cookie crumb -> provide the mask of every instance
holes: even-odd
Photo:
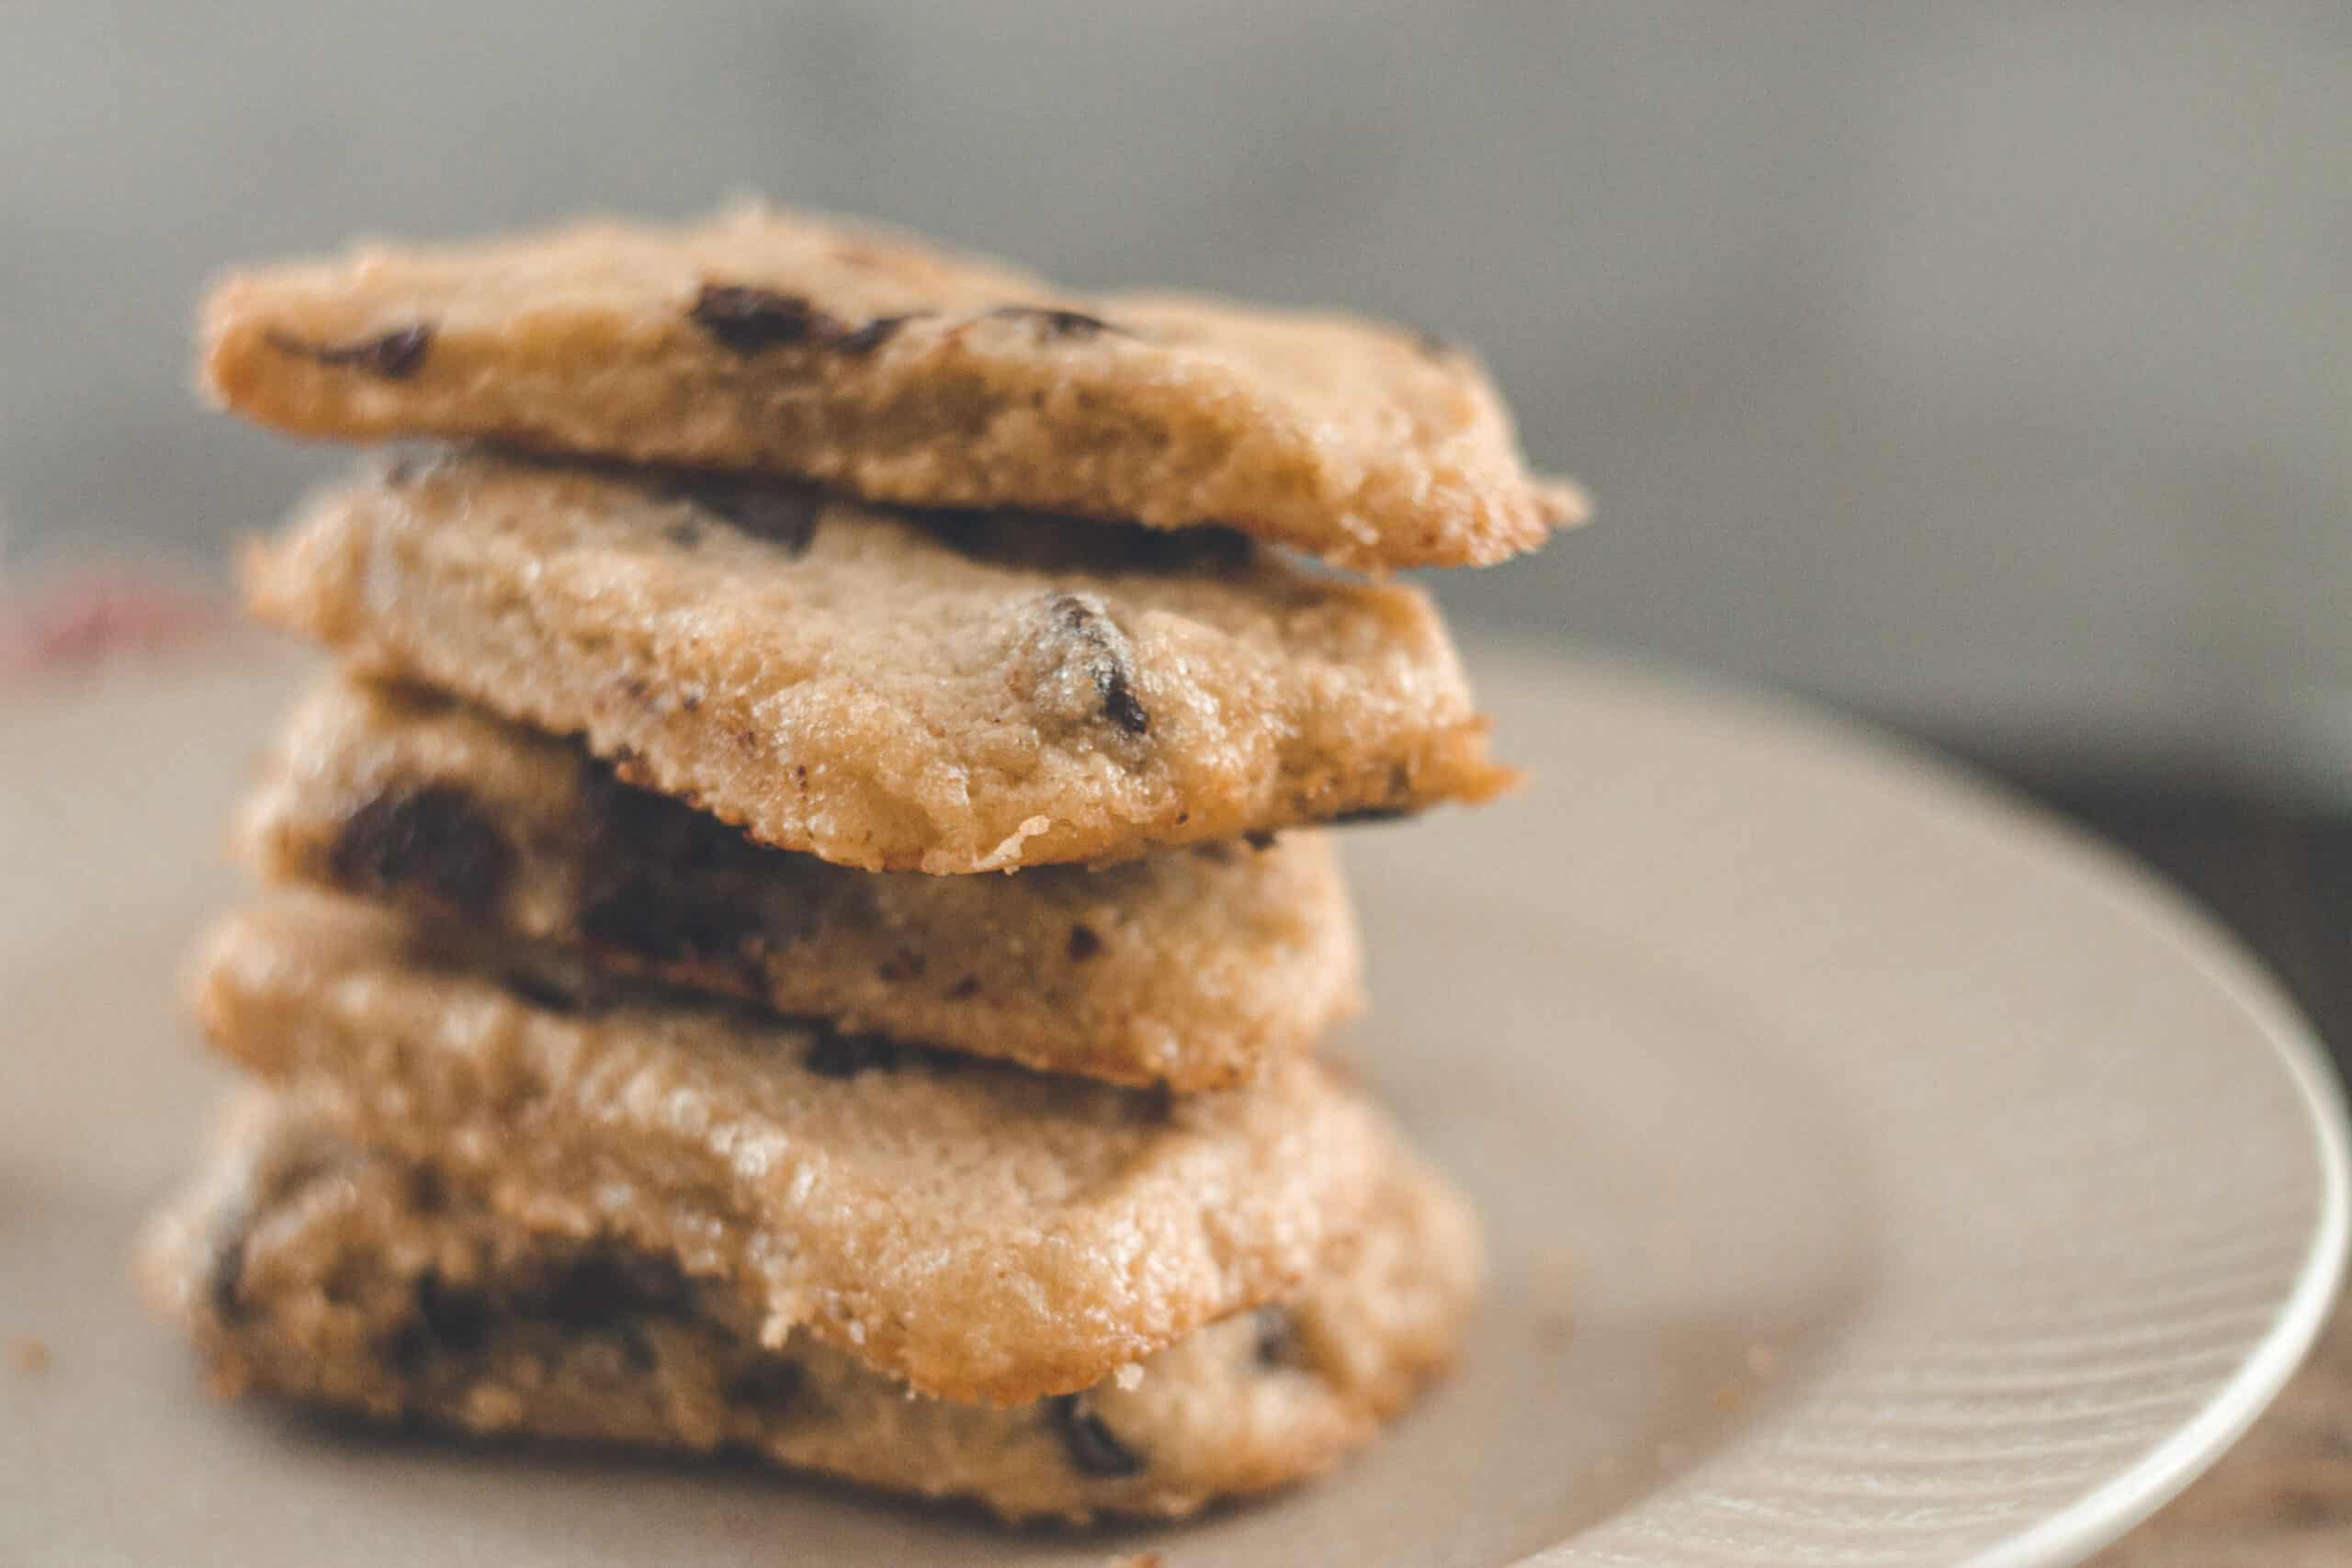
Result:
[[[17,1370],[22,1374],[34,1375],[47,1371],[51,1364],[51,1351],[45,1341],[36,1337],[26,1336],[17,1338],[13,1348],[13,1358]]]

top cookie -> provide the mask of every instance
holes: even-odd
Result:
[[[1220,524],[1363,569],[1488,564],[1532,547],[1587,511],[1576,490],[1529,474],[1502,400],[1473,358],[1424,334],[1336,314],[1266,310],[1161,294],[1073,295],[994,262],[945,252],[896,233],[747,207],[694,226],[661,228],[603,220],[469,246],[358,249],[343,259],[235,273],[215,289],[203,310],[202,383],[212,397],[243,416],[300,434],[343,438],[492,437],[555,451],[750,469],[819,479],[864,498],[922,505],[1010,505],[1173,527]]]

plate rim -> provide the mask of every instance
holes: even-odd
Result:
[[[1924,806],[1962,810],[2103,888],[2238,1007],[2294,1088],[2320,1168],[2319,1213],[2301,1265],[2268,1330],[2199,1410],[2129,1465],[2050,1514],[1975,1549],[1961,1562],[1964,1568],[2074,1568],[2146,1521],[2223,1457],[2268,1408],[2315,1345],[2352,1268],[2352,1119],[2345,1084],[2315,1028],[2267,964],[2185,887],[2123,847],[1980,764],[1865,716],[1844,713],[1815,698],[1723,672],[1577,640],[1550,651],[1516,637],[1468,644],[1465,661],[1475,671],[1482,662],[1543,671],[1651,691],[1723,719],[1761,724],[1837,751],[1838,764],[1868,766]],[[1541,1568],[1569,1542],[1555,1542],[1520,1559],[1513,1568]]]
[[[2051,1515],[1969,1557],[1967,1568],[2064,1568],[2086,1561],[2158,1512],[2227,1453],[2268,1408],[2316,1344],[2344,1284],[2352,1236],[2352,1140],[2344,1086],[2316,1030],[2260,957],[2165,874],[2030,797],[2004,798],[2012,792],[1996,781],[1987,804],[2020,814],[2026,826],[2048,834],[2051,847],[2132,896],[2137,908],[2183,948],[2187,958],[2246,1012],[2293,1085],[2315,1145],[2321,1184],[2319,1214],[2302,1266],[2266,1335],[2197,1413],[2124,1470]],[[1984,790],[1983,783],[1956,769],[1956,783]]]

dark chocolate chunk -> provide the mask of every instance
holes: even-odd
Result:
[[[684,1310],[689,1290],[683,1276],[673,1264],[650,1258],[626,1258],[606,1252],[590,1251],[572,1260],[549,1286],[542,1311],[548,1320],[567,1329],[584,1331],[616,1326],[630,1318],[675,1314]]]
[[[991,319],[1035,321],[1045,335],[1066,337],[1089,337],[1107,333],[1122,335],[1134,335],[1123,329],[1094,316],[1072,310],[1021,305],[1007,305],[991,310],[989,314]]]
[[[1132,523],[1065,517],[1009,510],[935,509],[904,513],[904,520],[922,527],[945,547],[978,562],[1108,578],[1130,573],[1224,575],[1251,561],[1256,547],[1249,536],[1223,527],[1199,526],[1160,531]]]
[[[805,555],[812,543],[825,500],[812,488],[778,482],[731,479],[719,475],[698,474],[673,479],[662,487],[669,497],[688,502],[750,534],[775,542],[791,559]],[[698,526],[689,540],[670,533],[674,542],[692,544],[701,540]]]
[[[409,1201],[417,1212],[426,1214],[437,1213],[447,1206],[448,1196],[446,1182],[438,1168],[429,1165],[418,1165],[411,1168],[408,1176]]]
[[[763,1358],[737,1373],[727,1384],[726,1398],[733,1404],[772,1414],[789,1408],[797,1399],[805,1382],[805,1373],[799,1363],[776,1358]]]
[[[751,286],[705,284],[688,315],[727,348],[741,354],[752,354],[780,346],[835,342],[850,330],[840,320],[814,308],[808,299]]]
[[[1057,630],[1085,651],[1087,671],[1101,702],[1103,715],[1123,732],[1139,737],[1148,732],[1149,719],[1136,693],[1126,637],[1106,615],[1072,593],[1057,592],[1047,601],[1047,614]]]
[[[656,1364],[657,1359],[645,1322],[629,1318],[619,1323],[616,1331],[623,1359],[631,1369],[639,1372],[650,1372]]]
[[[1087,1477],[1117,1478],[1138,1474],[1145,1467],[1143,1460],[1123,1445],[1088,1404],[1082,1393],[1052,1397],[1044,1402],[1046,1414],[1074,1468]]]
[[[708,886],[690,885],[649,855],[645,868],[626,865],[594,879],[577,919],[582,935],[592,943],[622,950],[658,961],[675,962],[729,958],[745,953],[762,925],[756,905],[716,896]]]
[[[456,1353],[468,1353],[481,1348],[489,1337],[493,1316],[487,1298],[475,1289],[445,1285],[437,1270],[429,1268],[418,1277],[415,1287],[416,1320],[433,1346]]]
[[[1303,1364],[1303,1343],[1295,1315],[1287,1308],[1277,1303],[1259,1307],[1254,1314],[1254,1355],[1258,1365],[1269,1369],[1295,1368]]]
[[[922,954],[910,949],[899,948],[877,968],[878,978],[889,983],[901,983],[921,978],[926,967],[926,961]]]
[[[875,1035],[823,1032],[809,1045],[803,1060],[808,1068],[819,1076],[836,1079],[849,1079],[866,1070],[891,1070],[899,1064],[900,1052],[897,1044]]]
[[[583,993],[560,984],[549,975],[515,966],[503,976],[507,989],[533,1006],[546,1011],[563,1014],[593,1010],[592,998]]]
[[[840,354],[852,356],[863,355],[878,348],[914,317],[910,314],[876,317],[841,336],[831,346]]]
[[[979,977],[974,974],[966,974],[952,986],[946,994],[949,999],[961,1000],[968,999],[978,995],[981,987]]]
[[[1272,848],[1277,840],[1277,833],[1272,830],[1251,830],[1244,834],[1245,840],[1250,848],[1262,852]]]
[[[1415,815],[1413,808],[1397,807],[1375,807],[1354,809],[1336,814],[1327,819],[1330,826],[1368,825],[1400,820]]]
[[[1068,956],[1071,961],[1080,962],[1091,958],[1101,952],[1102,945],[1102,937],[1090,926],[1082,922],[1072,924],[1067,944]]]
[[[421,367],[433,340],[434,330],[424,323],[413,323],[371,338],[336,344],[312,344],[280,333],[271,332],[266,340],[279,352],[299,355],[325,366],[353,368],[390,380],[408,378]]]
[[[420,891],[467,914],[480,914],[496,904],[514,868],[514,851],[462,789],[434,784],[416,788],[394,787],[378,795],[350,817],[327,854],[332,880],[348,891],[379,896],[403,890]]]

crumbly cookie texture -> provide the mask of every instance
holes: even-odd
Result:
[[[521,954],[491,953],[478,932],[407,924],[387,910],[292,891],[232,916],[201,949],[192,988],[196,1013],[217,1045],[251,1072],[314,1103],[351,1137],[436,1164],[527,1228],[674,1256],[689,1276],[723,1281],[759,1303],[758,1339],[774,1348],[797,1327],[865,1364],[941,1398],[1008,1404],[1080,1390],[1219,1317],[1289,1293],[1361,1229],[1394,1134],[1370,1101],[1310,1059],[1279,1064],[1247,1089],[1189,1096],[1135,1091],[785,1023],[741,1007],[656,995]]]
[[[1066,861],[1101,861],[1319,820],[1492,796],[1514,777],[1487,757],[1486,730],[1436,609],[1417,588],[1315,575],[1227,533],[1159,534],[999,513],[894,513],[775,489],[458,454],[403,466],[322,495],[289,532],[247,557],[251,605],[266,621],[318,637],[374,671],[414,678],[545,731],[580,734],[628,780],[684,799],[770,844],[868,871],[978,872]]]
[[[1070,296],[1001,264],[952,254],[906,236],[752,207],[680,229],[598,221],[486,243],[434,248],[368,245],[337,261],[293,264],[230,276],[204,308],[201,381],[211,397],[246,417],[301,434],[344,438],[495,438],[541,449],[812,478],[869,500],[933,506],[1014,506],[1171,527],[1222,524],[1360,568],[1487,564],[1532,547],[1588,510],[1574,487],[1528,473],[1505,404],[1472,356],[1425,334],[1351,318],[1159,295]]]
[[[1464,1205],[1417,1159],[1398,1152],[1383,1171],[1360,1238],[1287,1300],[1210,1324],[1147,1359],[1126,1379],[1004,1410],[924,1398],[805,1335],[763,1344],[757,1296],[682,1269],[674,1255],[521,1227],[439,1169],[355,1145],[300,1109],[247,1090],[190,1194],[148,1227],[140,1262],[150,1297],[193,1337],[218,1392],[286,1394],[391,1418],[412,1415],[465,1429],[696,1450],[748,1448],[776,1462],[909,1493],[976,1499],[1006,1517],[1186,1515],[1214,1498],[1266,1490],[1327,1471],[1400,1410],[1453,1356],[1479,1274],[1476,1227]]]
[[[433,693],[334,674],[296,705],[240,818],[237,837],[244,861],[269,880],[305,882],[584,953],[595,964],[752,1000],[838,1026],[1125,1084],[1190,1092],[1247,1081],[1270,1062],[1300,1055],[1359,1002],[1360,953],[1355,923],[1328,832],[1300,829],[1266,841],[1210,843],[1099,870],[1046,865],[1007,878],[866,874],[753,844],[715,819],[625,783],[582,750]]]

